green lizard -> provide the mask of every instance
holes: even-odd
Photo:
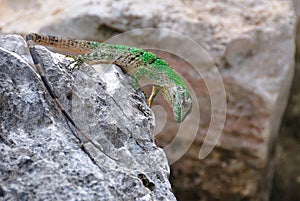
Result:
[[[163,60],[152,53],[138,48],[120,45],[114,45],[90,41],[66,39],[53,36],[44,35],[33,33],[26,35],[26,41],[36,44],[53,47],[73,53],[77,55],[75,58],[76,65],[79,65],[84,62],[91,65],[99,63],[103,63],[116,64],[126,73],[130,74],[133,78],[133,84],[135,88],[139,89],[140,87],[138,82],[144,77],[150,80],[153,85],[152,92],[147,101],[149,106],[151,107],[153,100],[157,94],[161,91],[164,98],[172,108],[175,120],[179,123],[181,123],[191,111],[192,105],[192,100],[188,88],[182,78],[178,75],[174,69]]]

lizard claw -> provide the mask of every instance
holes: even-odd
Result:
[[[147,101],[147,105],[151,108],[153,100],[153,99],[148,98]]]

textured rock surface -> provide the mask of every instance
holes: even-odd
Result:
[[[76,122],[101,144],[105,153],[118,161],[110,159],[90,144],[85,142],[83,150],[73,135],[68,125],[50,97],[37,75],[28,63],[28,53],[24,41],[20,36],[0,36],[0,119],[0,165],[0,200],[124,200],[176,200],[173,194],[168,180],[169,168],[166,157],[162,149],[157,148],[153,141],[153,114],[146,104],[142,92],[136,92],[131,85],[131,79],[114,66],[102,66],[107,71],[99,73],[88,66],[84,66],[71,73],[65,68],[70,62],[58,54],[52,54],[44,48],[38,48],[39,56],[45,65],[45,71],[48,78],[66,109],[74,118]]]
[[[293,69],[295,18],[291,7],[288,2],[279,0],[271,1],[262,0],[254,1],[219,0],[191,1],[165,1],[151,0],[146,3],[138,0],[116,1],[107,0],[77,1],[65,0],[58,3],[51,1],[28,1],[26,5],[15,1],[9,1],[1,7],[1,27],[3,32],[16,32],[20,33],[39,32],[70,37],[97,40],[103,40],[118,33],[138,28],[166,28],[182,33],[191,38],[203,47],[213,59],[222,76],[226,90],[227,108],[227,117],[223,134],[214,152],[207,158],[200,161],[194,159],[198,157],[199,148],[209,127],[211,114],[210,99],[209,95],[212,89],[207,89],[202,79],[196,75],[189,65],[169,55],[165,57],[189,81],[197,96],[201,113],[200,128],[195,142],[186,156],[173,165],[173,181],[176,193],[184,200],[268,200],[274,168],[273,152],[282,115],[285,109],[294,69]],[[140,31],[133,32],[117,42],[134,44],[155,47],[159,49],[176,49],[175,53],[185,59],[190,57],[190,64],[195,64],[203,68],[211,66],[211,62],[198,55],[198,50],[191,47],[185,48],[186,40],[181,37],[170,35],[159,30],[154,34],[145,37]],[[178,126],[171,119],[159,136],[163,144],[168,144],[177,132]],[[206,76],[206,71],[200,76]],[[168,40],[172,36],[173,42]],[[158,123],[161,117],[157,116]],[[160,105],[165,103],[157,101]]]

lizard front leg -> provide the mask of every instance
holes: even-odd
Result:
[[[153,85],[151,94],[147,101],[149,107],[151,107],[154,99],[159,92],[160,91],[160,87],[156,85]]]
[[[147,103],[150,108],[154,99],[160,90],[160,87],[157,85],[155,85],[155,80],[152,79],[156,77],[155,72],[150,69],[146,67],[139,67],[137,71],[133,74],[133,85],[135,89],[141,89],[141,88],[138,82],[140,81],[142,77],[146,77],[151,80],[154,84],[152,88],[152,91],[150,96],[148,99],[147,96],[144,92],[146,98],[147,98]]]

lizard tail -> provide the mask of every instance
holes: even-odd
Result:
[[[77,54],[86,54],[91,53],[94,48],[95,50],[95,47],[99,46],[100,43],[96,42],[81,40],[74,40],[72,39],[62,38],[54,36],[44,35],[35,33],[31,33],[25,36],[25,38],[27,43],[31,43],[46,46],[52,47],[56,49],[66,51],[70,53]]]

